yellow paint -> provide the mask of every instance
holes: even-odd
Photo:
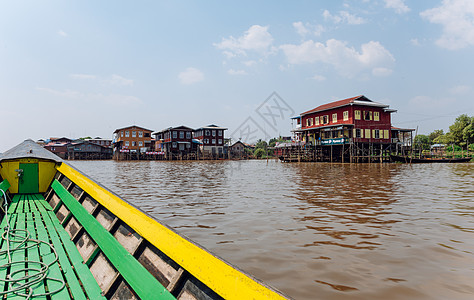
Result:
[[[14,194],[18,193],[18,179],[16,169],[19,169],[19,161],[3,161],[5,162],[1,162],[0,175],[1,173],[2,178],[7,179],[10,184],[10,188],[9,189],[10,193]]]
[[[44,193],[46,192],[54,177],[57,171],[55,167],[56,163],[47,161],[40,161],[38,162],[39,174],[39,191],[40,193]]]
[[[39,193],[45,193],[50,184],[53,179],[56,172],[55,166],[55,162],[48,161],[29,158],[16,159],[18,160],[5,161],[1,162],[0,174],[3,178],[8,180],[11,186],[9,190],[12,194],[18,193],[18,174],[15,170],[19,169],[19,163],[38,163],[39,177]]]
[[[126,223],[144,238],[158,248],[201,281],[225,299],[286,299],[278,293],[264,286],[238,270],[182,237],[113,194],[63,162],[57,169],[85,191],[93,198]]]

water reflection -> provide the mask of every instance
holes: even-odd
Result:
[[[329,164],[319,163],[285,164],[271,161],[163,162],[90,162],[78,161],[73,164],[144,210],[241,268],[297,299],[407,299],[470,299],[474,297],[474,217],[474,177],[473,164],[402,165],[398,164]]]

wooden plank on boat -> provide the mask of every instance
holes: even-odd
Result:
[[[2,253],[5,252],[5,254],[0,255],[0,266],[2,266],[8,263],[8,256],[6,255],[7,247],[7,241],[3,239],[1,239],[2,244],[1,245],[1,249]],[[8,218],[4,218],[1,228],[4,229],[8,221],[10,226],[13,229],[16,222],[17,215],[10,215],[9,213]],[[6,278],[7,272],[7,268],[3,267],[1,268],[0,269],[0,279],[4,280]],[[0,291],[5,291],[5,285],[6,285],[5,281],[0,281]]]
[[[11,265],[9,274],[15,273],[11,279],[22,277],[25,275],[25,271],[20,271],[26,267],[25,261],[26,259],[26,252],[24,247],[19,247],[18,250],[13,250],[20,244],[16,242],[12,244],[11,249],[12,251],[11,256],[12,262],[18,262],[20,263],[15,263]],[[18,213],[16,224],[12,228],[19,230],[25,230],[25,213]],[[8,298],[13,300],[22,299],[26,299],[26,297],[15,294],[11,294]],[[18,291],[23,294],[27,293],[25,288]],[[22,236],[25,234],[18,231],[15,234]],[[15,286],[10,285],[9,289],[15,288]],[[15,240],[19,240],[21,238],[15,238]],[[24,202],[21,199],[19,203]]]
[[[74,216],[90,236],[99,246],[106,257],[119,272],[140,298],[153,299],[175,299],[173,295],[154,278],[126,249],[120,245],[116,239],[91,215],[87,211],[57,180],[54,180],[51,186],[62,201],[74,215]]]
[[[31,275],[38,274],[38,271],[33,271],[32,268],[40,269],[41,268],[40,264],[31,263],[31,261],[37,262],[41,262],[39,251],[39,247],[31,247],[27,249],[28,265],[29,269],[28,274]],[[30,238],[37,239],[37,233],[35,229],[35,222],[34,218],[33,213],[29,212],[31,213],[27,213],[26,218],[27,229],[30,234]],[[38,282],[38,283],[31,287],[32,289],[33,295],[45,294],[45,287],[42,280]],[[46,299],[46,296],[34,296],[34,299],[38,299],[42,300]]]
[[[16,210],[16,208],[20,199],[20,195],[18,194],[17,194],[13,196],[11,203],[9,203],[8,212],[8,214],[13,214]]]
[[[66,270],[65,275],[74,297],[78,297],[78,299],[84,299],[85,296],[77,280],[78,277],[83,285],[89,299],[106,299],[101,295],[101,291],[96,281],[88,269],[83,263],[82,258],[79,254],[76,247],[69,239],[69,237],[57,220],[53,212],[42,210],[40,213],[45,224],[54,247],[60,256],[60,262],[62,267]],[[74,274],[72,268],[73,266],[77,274],[77,278]],[[60,237],[65,234],[66,238]]]

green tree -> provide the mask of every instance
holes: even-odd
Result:
[[[469,144],[474,141],[474,116],[470,118],[470,123],[463,129],[462,134],[464,141],[465,141]]]
[[[431,142],[428,136],[427,135],[423,135],[419,134],[421,135],[417,135],[414,140],[415,145],[419,146],[424,150],[429,150],[430,148]]]
[[[257,158],[262,158],[265,153],[265,150],[262,148],[256,148],[254,152],[254,156]]]
[[[469,125],[473,123],[470,117],[465,114],[463,114],[456,118],[456,119],[453,125],[452,125],[448,128],[450,129],[449,134],[451,135],[452,141],[453,142],[458,145],[466,145],[466,140],[467,140],[463,133],[464,133],[464,129]],[[466,130],[466,134],[470,134],[470,129]]]
[[[436,142],[434,141],[440,137],[440,136],[444,136],[444,133],[442,129],[438,129],[440,130],[435,130],[428,135],[430,136],[428,136],[431,142]]]
[[[266,150],[268,146],[267,142],[263,140],[259,139],[256,144],[256,146],[255,144],[256,149],[262,149],[266,151]]]

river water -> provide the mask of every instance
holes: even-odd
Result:
[[[144,161],[138,162],[94,161],[72,161],[73,165],[138,207],[202,245],[212,252],[295,299],[474,299],[474,163],[460,164],[371,164],[285,163],[250,160],[246,161],[209,161],[175,162]]]

